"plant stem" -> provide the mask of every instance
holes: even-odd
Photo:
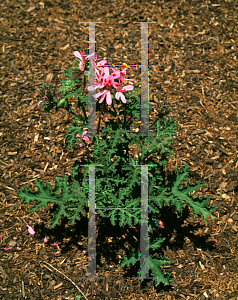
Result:
[[[113,104],[113,100],[112,102],[112,106],[115,113],[117,117],[116,117],[118,125],[118,127],[121,123],[121,121],[119,117],[119,114],[116,110]]]
[[[90,153],[88,154],[91,154],[90,150],[88,149],[86,145],[85,146],[86,150]]]
[[[87,117],[84,105],[84,102],[82,106],[85,119],[86,122]]]
[[[83,93],[84,95],[84,92],[86,84],[86,76],[84,74],[84,80]]]
[[[124,118],[123,127],[125,127],[126,123],[126,105],[125,107],[124,114]]]
[[[113,104],[113,100],[112,102],[112,106],[114,111],[117,117],[118,114]]]
[[[97,134],[99,134],[99,131],[101,119],[101,111],[100,109],[99,120],[97,130]]]

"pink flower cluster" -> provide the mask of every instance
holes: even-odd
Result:
[[[87,132],[88,134],[88,131],[83,131],[82,136],[82,138],[77,132],[76,137],[78,137],[82,139],[80,140],[84,140],[88,142],[91,140],[86,136],[85,136]],[[80,147],[82,147],[82,144],[80,144]],[[89,133],[91,133],[90,131]]]
[[[106,101],[108,105],[112,105],[111,89],[113,86],[116,90],[116,94],[115,96],[118,101],[120,98],[123,103],[127,103],[125,97],[123,93],[129,90],[133,90],[135,86],[131,85],[125,86],[122,89],[123,80],[129,80],[133,81],[135,79],[123,79],[127,75],[125,70],[122,71],[112,68],[113,72],[110,76],[109,67],[101,67],[107,63],[105,59],[96,64],[96,80],[93,85],[88,87],[88,91],[92,91],[98,88],[100,89],[105,88],[104,90],[94,95],[94,98],[97,98],[101,96],[99,103],[102,103],[106,96]],[[92,58],[93,54],[86,56],[83,51],[79,52],[75,50],[74,55],[80,59],[81,61],[79,65],[79,70],[84,71],[84,64],[86,58],[91,58],[91,62],[93,63]],[[95,63],[97,59],[97,55],[95,51]],[[115,79],[118,79],[119,82],[116,82]]]

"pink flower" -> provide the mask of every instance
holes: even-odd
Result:
[[[123,83],[123,80],[127,80],[134,81],[134,79],[124,79],[124,77],[128,75],[126,75],[126,70],[120,71],[121,70],[116,70],[112,68],[112,69],[114,72],[113,71],[112,75],[115,79],[118,78],[119,78],[119,83],[115,83],[115,86],[113,86],[117,89],[121,87]]]
[[[47,243],[47,237],[45,235],[44,242],[45,243]]]
[[[37,109],[40,109],[41,108],[40,105],[43,101],[42,100],[40,101],[36,104],[32,106],[35,108],[37,107]],[[41,97],[44,98],[46,97]]]
[[[80,140],[84,140],[88,142],[91,140],[86,136],[84,135],[89,132],[87,131],[83,131],[82,136],[82,138],[77,132],[76,137],[78,137],[82,139]],[[80,147],[82,147],[82,144],[80,144]],[[89,133],[91,133],[90,131]]]
[[[102,103],[105,97],[106,97],[106,101],[108,105],[111,105],[112,103],[111,90],[111,86],[115,87],[116,89],[116,83],[114,83],[114,80],[115,76],[109,75],[109,67],[105,67],[104,70],[103,83],[98,86],[100,88],[106,87],[106,89],[98,93],[93,96],[95,98],[97,98],[101,96],[99,103]]]
[[[2,243],[2,236],[0,234],[0,246]],[[2,248],[5,250],[9,250],[13,248],[11,247],[7,247],[9,248]]]
[[[104,60],[103,60],[96,64],[97,71],[96,69],[96,77],[97,81],[94,81],[94,85],[89,86],[88,89],[90,91],[96,90],[97,88],[101,88],[100,89],[105,87],[106,89],[94,95],[94,98],[98,98],[101,96],[99,103],[102,103],[106,96],[106,101],[108,105],[112,105],[112,101],[111,90],[112,86],[117,90],[116,94],[116,98],[118,101],[121,97],[122,103],[126,103],[126,100],[124,95],[122,94],[128,90],[132,90],[135,88],[131,85],[129,85],[122,88],[123,81],[125,76],[126,76],[126,70],[120,71],[116,69],[112,68],[113,72],[110,76],[109,71],[109,67],[101,67],[108,61]],[[95,61],[97,60],[97,56],[95,51]],[[115,82],[115,78],[119,80],[119,82]],[[93,56],[93,54],[92,54],[87,57],[88,58]],[[124,79],[127,80],[135,80],[133,79]],[[100,74],[98,70],[101,70],[101,74]],[[92,63],[92,58],[91,61]],[[103,75],[104,72],[104,77]]]
[[[56,91],[55,94],[58,100],[61,98],[59,96]]]
[[[163,226],[163,222],[160,221],[159,223],[161,228],[164,229],[166,227]]]
[[[169,106],[171,109],[172,111],[172,103],[168,105],[163,105],[165,106]]]
[[[110,75],[109,74],[109,69],[108,67],[104,67],[104,71],[103,82],[102,81],[102,77],[103,71],[99,77],[99,71],[96,76],[98,80],[98,83],[94,83],[97,85],[95,86],[91,86],[87,89],[90,90],[95,90],[98,86],[98,88],[102,88],[105,87],[106,89],[94,95],[94,98],[97,98],[101,96],[99,103],[102,103],[106,96],[106,101],[108,105],[112,105],[111,88],[112,86],[117,90],[116,97],[117,100],[121,99],[123,103],[127,103],[124,94],[123,96],[123,92],[125,92],[128,90],[132,90],[135,88],[131,85],[129,85],[122,88],[121,87],[123,83],[124,78],[126,75],[126,70],[122,71],[116,70],[112,68],[114,72]],[[119,79],[119,83],[114,81],[115,79]],[[134,80],[132,79],[127,79],[130,80]]]
[[[104,87],[102,80],[103,80],[103,75],[102,77],[104,70],[102,70],[101,75],[97,69],[95,72],[97,81],[94,81],[94,84],[96,85],[90,86],[89,85],[88,90],[91,91],[95,90],[97,87],[100,88]]]
[[[108,75],[109,77],[109,68],[107,67],[102,67],[107,61],[105,60],[103,60],[96,64],[96,68],[98,68],[94,71],[96,71],[96,78],[98,81],[97,83],[96,81],[93,83],[97,85],[95,86],[89,86],[88,90],[91,91],[96,89],[98,85],[99,89],[100,88],[104,87],[104,85],[102,85],[102,80],[105,76],[105,79]],[[119,75],[112,73],[112,77],[115,78],[119,77],[120,75],[119,73]],[[97,57],[95,51],[95,58]],[[104,72],[105,74],[106,75],[102,76]],[[91,55],[87,57],[91,57],[93,55]],[[101,74],[98,72],[101,71]],[[117,71],[119,72],[118,69]],[[101,85],[103,86],[100,86]]]
[[[126,103],[126,100],[124,95],[123,92],[126,92],[128,90],[133,90],[134,88],[134,86],[130,85],[123,87],[123,89],[121,89],[119,88],[116,94],[116,98],[118,101],[121,97],[121,101],[124,103]]]
[[[49,244],[52,246],[56,246],[62,243],[61,242],[57,243]]]
[[[86,57],[87,59],[87,55],[85,55],[84,50],[82,51],[80,51],[80,54],[78,51],[74,51],[74,55],[80,59],[81,61],[79,65],[79,69],[82,71],[84,71],[84,65],[83,65],[85,62]]]
[[[96,68],[99,70],[103,70],[102,64],[103,65],[104,65],[108,62],[105,60],[103,60],[101,61],[96,64]],[[95,63],[97,60],[97,56],[96,52],[93,53],[87,56],[88,59],[89,57],[93,66],[93,61],[92,57],[95,53]]]
[[[94,98],[98,98],[98,97],[102,96],[99,101],[99,104],[100,102],[101,104],[106,96],[106,101],[108,105],[111,105],[112,104],[112,100],[110,92],[110,90],[105,90],[103,91],[102,91],[94,95]]]
[[[79,65],[79,69],[82,71],[84,71],[84,67],[85,59],[87,58],[91,58],[91,62],[93,63],[93,61],[92,56],[95,55],[95,63],[97,59],[97,55],[96,52],[95,52],[90,55],[85,55],[85,53],[83,49],[81,52],[80,50],[80,53],[77,51],[74,52],[74,55],[80,59],[81,61]],[[107,63],[107,61],[105,60],[103,60],[101,61],[96,64],[96,69],[97,67],[100,71],[102,68],[101,66]]]
[[[32,235],[36,234],[35,233],[35,232],[32,227],[28,226],[30,225],[25,225],[28,227],[28,232]]]

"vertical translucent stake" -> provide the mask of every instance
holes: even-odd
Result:
[[[140,136],[149,136],[149,102],[148,96],[149,94],[148,89],[149,91],[148,74],[148,23],[141,22],[141,27],[141,131]]]
[[[88,80],[89,86],[90,86],[94,85],[95,77],[95,54],[94,56],[95,50],[95,23],[105,23],[103,22],[89,22],[89,50],[89,55],[94,54],[90,57],[89,62],[89,69]],[[95,90],[91,91],[88,91],[88,131],[89,131],[88,135],[91,136],[95,136],[96,134],[96,102],[94,97],[92,96],[95,94]],[[88,22],[78,22],[81,23],[88,23]]]
[[[81,279],[103,279],[106,277],[96,277],[96,233],[95,210],[95,165],[93,166],[89,165],[89,212],[88,235],[88,277],[78,277]],[[95,23],[104,23],[102,22],[89,22],[89,55],[93,54],[89,59],[89,72],[88,76],[89,80],[89,86],[94,85],[95,77]],[[95,90],[91,91],[88,91],[88,131],[90,131],[89,136],[96,136],[96,102],[93,96],[95,94]],[[85,23],[84,21],[79,23]]]
[[[141,232],[140,236],[141,248],[141,258],[140,262],[141,272],[141,278],[149,278],[149,250],[148,229],[148,166],[146,165],[141,165]]]
[[[95,202],[96,200],[95,193],[95,177],[95,166],[104,166],[102,165],[79,165],[81,166],[85,166],[89,167],[89,199],[88,203],[89,205],[89,212],[88,233],[88,277],[79,277],[79,279],[105,279],[105,277],[97,277],[96,274],[96,232],[95,211],[96,206]]]
[[[96,226],[95,219],[95,166],[90,165],[89,168],[89,213],[88,234],[88,278],[93,280],[96,276],[96,235],[95,228],[96,230],[95,224]]]
[[[94,54],[90,57],[89,62],[89,86],[94,85],[95,77],[95,54],[94,56],[95,50],[95,23],[94,23],[89,22],[89,55]],[[96,134],[96,102],[94,97],[92,96],[95,94],[95,90],[91,91],[88,91],[88,131],[93,133],[89,133],[90,136],[95,136]],[[93,110],[91,111],[93,112],[89,112],[89,109]]]

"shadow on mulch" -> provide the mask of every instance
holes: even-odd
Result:
[[[166,240],[162,244],[162,246],[156,254],[160,255],[164,255],[164,251],[168,248],[172,251],[183,249],[183,246],[187,239],[189,239],[194,248],[198,248],[204,251],[214,251],[215,247],[216,247],[215,242],[209,242],[207,241],[211,234],[206,234],[202,236],[195,235],[194,232],[205,227],[200,224],[189,224],[185,225],[185,222],[188,218],[190,214],[187,206],[183,209],[181,217],[179,219],[176,212],[172,212],[170,207],[165,206],[161,209],[161,213],[158,217],[163,223],[165,228],[159,231],[151,232],[151,238],[162,237],[166,237]],[[101,218],[97,215],[97,220],[96,224],[98,229],[97,234],[97,254],[96,259],[99,268],[108,268],[109,264],[119,265],[121,261],[118,257],[119,253],[126,255],[131,254],[127,246],[138,248],[140,247],[140,235],[139,226],[131,226],[126,228],[121,228],[117,222],[115,226],[112,226],[110,220],[106,218]],[[46,227],[45,223],[37,223],[34,227],[38,239],[43,240],[46,234],[50,240],[62,241],[66,236],[68,241],[61,245],[61,255],[67,254],[72,248],[77,248],[77,251],[87,250],[88,224],[88,219],[82,216],[81,220],[76,222],[74,227],[69,226],[67,218],[62,218],[60,224],[54,228],[50,229]],[[140,266],[139,260],[135,265],[125,268],[124,278],[130,278],[139,276],[137,273]],[[170,289],[171,285],[165,287],[161,283],[156,289],[157,292]],[[145,284],[153,280],[150,279],[141,284],[143,288],[147,285]],[[49,211],[50,214],[55,212],[55,208],[51,208]],[[79,243],[80,237],[83,237],[84,243]],[[106,259],[106,263],[101,261],[102,258]],[[46,245],[50,246],[49,240]],[[125,245],[125,238],[126,242],[127,248]],[[137,227],[137,233],[135,230]]]

